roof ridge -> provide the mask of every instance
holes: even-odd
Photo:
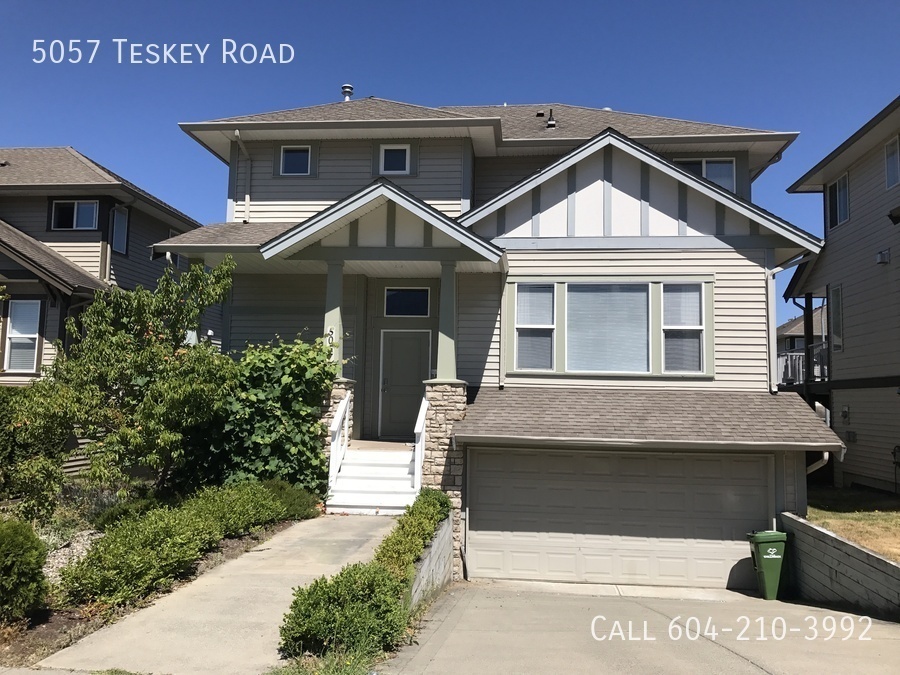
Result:
[[[111,183],[123,183],[122,179],[111,172],[107,169],[85,155],[78,151],[73,146],[62,146],[71,154],[93,171],[109,181],[111,179]]]
[[[269,111],[258,113],[250,113],[230,116],[223,118],[217,118],[207,121],[211,122],[228,121],[249,117],[255,117],[261,115],[273,115],[333,106],[349,103],[356,104],[371,100],[389,103],[422,110],[432,110],[439,111],[444,113],[449,112],[439,107],[421,105],[374,96],[369,96],[347,101],[334,101],[303,106],[297,106],[289,108]],[[457,113],[461,119],[471,118],[472,116],[461,113]]]

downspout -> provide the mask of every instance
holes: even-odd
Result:
[[[247,224],[250,220],[250,200],[252,173],[252,160],[241,136],[239,128],[234,130],[234,135],[244,159],[248,162],[245,177],[245,182],[244,213],[243,222]]]

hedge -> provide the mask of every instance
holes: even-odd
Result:
[[[47,554],[45,546],[27,523],[14,519],[5,520],[0,517],[0,623],[21,619],[33,610],[41,606],[47,591],[47,584],[42,570]]]

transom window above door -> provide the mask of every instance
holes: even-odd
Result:
[[[385,288],[385,309],[384,316],[389,317],[429,317],[430,288]]]

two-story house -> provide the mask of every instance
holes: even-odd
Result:
[[[200,226],[197,222],[68,146],[41,148],[0,148],[0,285],[5,286],[8,298],[0,304],[0,385],[23,384],[40,374],[41,367],[50,364],[55,356],[54,341],[65,339],[65,320],[89,303],[96,291],[115,285],[129,290],[139,285],[152,289],[167,264],[165,259],[151,260],[150,245]]]
[[[228,222],[198,229],[154,247],[214,264],[230,253],[238,263],[223,328],[223,344],[233,350],[280,335],[328,336],[344,369],[333,394],[330,511],[391,512],[409,502],[420,485],[441,487],[453,499],[457,576],[675,585],[748,587],[754,584],[745,532],[773,527],[778,512],[806,510],[805,451],[835,452],[841,443],[796,394],[777,394],[774,272],[786,262],[820,248],[819,240],[751,203],[751,184],[796,135],[557,104],[432,108],[371,98],[352,101],[347,87],[345,102],[183,125],[183,129],[229,167]]]
[[[833,428],[847,444],[845,461],[835,465],[835,481],[838,486],[864,485],[900,493],[900,352],[900,274],[891,252],[900,254],[900,100],[899,96],[788,188],[790,193],[822,193],[826,239],[822,252],[797,267],[785,297],[805,298],[808,309],[813,298],[827,298],[829,321],[829,368],[827,381],[802,383],[793,389],[830,406]]]

